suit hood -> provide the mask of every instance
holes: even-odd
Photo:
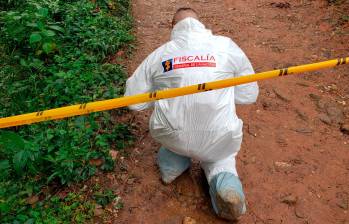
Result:
[[[206,29],[205,25],[195,18],[189,17],[178,22],[174,27],[171,34],[171,40],[181,40],[183,41],[191,39],[195,39],[199,37],[211,36],[212,34],[211,30]]]

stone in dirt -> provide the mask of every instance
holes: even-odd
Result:
[[[96,166],[99,167],[100,166],[105,162],[101,159],[92,159],[89,161],[90,165]]]
[[[332,121],[329,117],[330,116],[328,116],[325,114],[320,114],[318,117],[322,122],[326,124],[331,125]]]
[[[326,109],[325,108],[326,101],[322,99],[321,99],[317,101],[316,100],[316,105],[318,109],[322,111]]]
[[[113,160],[116,160],[118,156],[119,152],[119,151],[114,150],[110,150],[109,153]]]
[[[201,190],[200,185],[196,179],[189,174],[189,172],[187,172],[185,173],[176,180],[175,187],[177,193],[178,191],[179,195],[181,195],[187,197],[200,197],[201,195]],[[190,188],[187,186],[191,186]]]
[[[349,123],[345,123],[347,124],[342,124],[340,129],[342,133],[347,134],[345,135],[349,135]]]
[[[271,100],[266,101],[262,100],[261,99],[263,108],[265,110],[273,111],[278,110],[279,104],[277,102],[269,101]]]
[[[28,200],[26,200],[28,204],[32,205],[39,201],[39,197],[35,195],[33,196],[32,196],[28,198],[26,199]]]
[[[305,134],[309,134],[313,132],[313,130],[309,128],[305,127],[303,128],[299,128],[293,129],[294,131],[300,133]]]
[[[298,204],[298,205],[295,206],[295,210],[294,210],[296,217],[303,219],[306,218],[306,215],[304,211],[304,206]]]
[[[281,147],[287,147],[288,145],[287,140],[281,136],[278,136],[276,140],[276,141],[279,145]]]
[[[337,199],[337,203],[336,203],[338,207],[342,208],[344,210],[348,210],[349,204],[349,196],[347,192],[338,192],[336,195]]]
[[[274,2],[270,3],[270,5],[278,8],[290,8],[291,6],[292,5],[288,2]]]
[[[197,224],[196,220],[190,217],[186,217],[184,218],[182,223],[185,224]]]
[[[103,215],[104,213],[104,209],[103,211],[102,206],[98,205],[97,204],[94,210],[94,215],[95,217],[99,217]]]
[[[335,103],[333,102],[328,102],[326,103],[325,104],[325,109],[327,114],[331,119],[333,123],[339,124],[343,123],[344,119],[344,114],[342,108]]]
[[[285,93],[280,90],[281,89],[274,88],[273,90],[277,97],[286,102],[290,102],[291,100],[287,97]]]
[[[274,165],[277,171],[283,170],[286,169],[290,168],[293,166],[289,163],[285,162],[280,162],[278,161],[274,163]]]
[[[249,134],[255,137],[257,137],[258,127],[254,125],[250,125],[249,123],[248,128],[248,130],[247,130]]]
[[[281,198],[281,202],[289,205],[293,205],[296,204],[296,203],[298,199],[297,197],[291,194],[286,196],[285,196]]]
[[[295,110],[297,111],[295,111],[300,118],[304,121],[308,121],[309,119],[306,113],[298,109]]]
[[[312,100],[317,101],[319,101],[321,98],[322,97],[315,94],[311,94],[313,93],[309,94],[309,96]]]

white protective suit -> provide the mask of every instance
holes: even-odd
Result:
[[[240,148],[243,122],[236,116],[235,104],[247,104],[254,103],[258,95],[258,86],[256,82],[233,87],[217,90],[141,104],[130,106],[132,110],[142,110],[154,106],[154,110],[150,120],[150,132],[152,137],[168,149],[178,154],[200,160],[209,182],[215,174],[222,172],[231,172],[237,175],[235,167],[235,157]],[[179,22],[174,26],[171,36],[171,40],[157,49],[147,57],[127,81],[126,96],[131,95],[197,84],[255,73],[252,66],[243,51],[229,38],[221,36],[216,36],[199,21],[189,17]]]

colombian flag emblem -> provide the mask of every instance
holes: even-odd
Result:
[[[163,60],[162,65],[164,69],[163,73],[164,71],[164,73],[169,71],[173,70],[173,59],[169,59],[169,60],[164,61]]]

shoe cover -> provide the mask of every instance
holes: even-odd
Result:
[[[238,217],[246,212],[245,197],[243,192],[242,185],[238,177],[231,173],[226,172],[222,172],[213,177],[210,183],[210,193],[212,205],[216,214],[222,218],[232,220],[236,220]]]
[[[176,154],[167,149],[163,147],[159,149],[157,161],[159,166],[162,179],[164,183],[168,184],[170,183],[183,173],[184,171],[188,169],[191,163],[191,162],[190,158]]]

